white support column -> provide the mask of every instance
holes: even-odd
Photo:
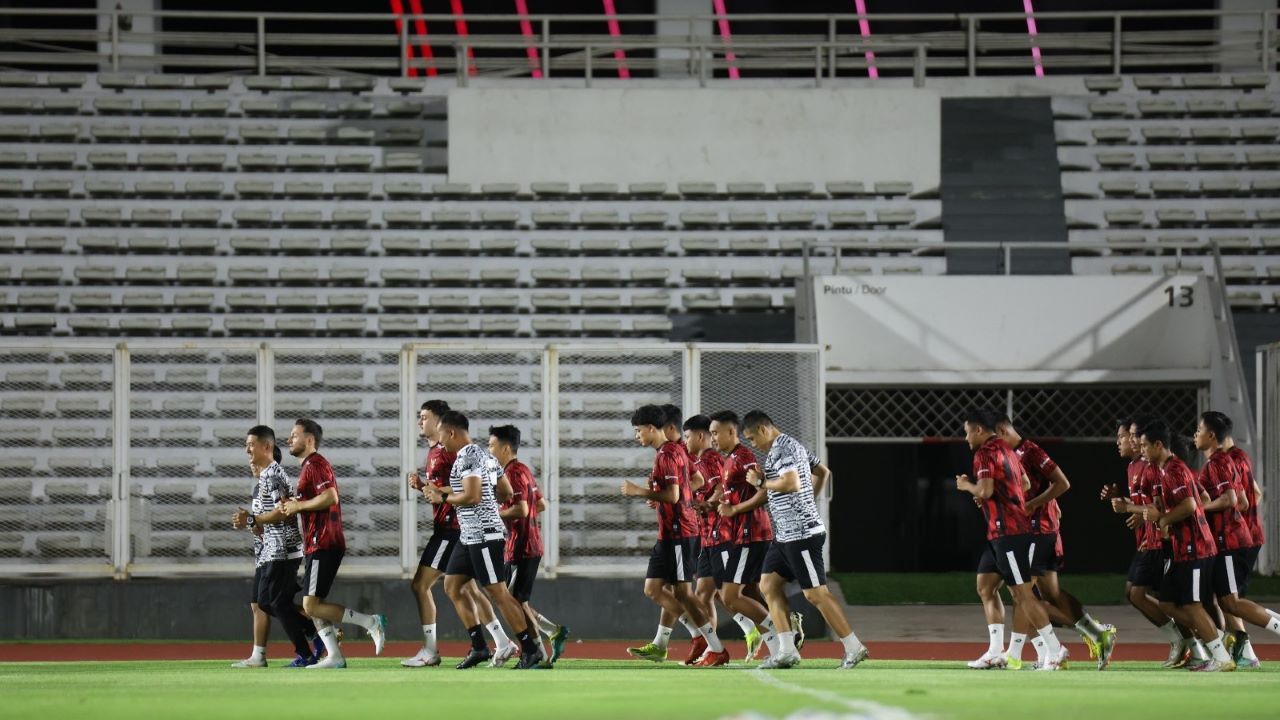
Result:
[[[104,60],[100,65],[100,71],[161,72],[160,64],[150,59],[158,54],[155,43],[130,41],[131,33],[156,33],[160,28],[159,19],[153,16],[140,14],[161,11],[160,0],[97,0],[97,10],[101,13],[98,17],[98,29],[107,34],[108,38],[116,38],[114,43],[110,39],[99,43],[98,52]],[[113,67],[112,58],[119,58],[119,67]],[[115,24],[114,35],[112,29],[113,19]]]
[[[691,344],[686,347],[684,354],[684,378],[681,403],[683,412],[686,418],[701,413],[700,402],[700,358],[701,352],[695,345]]]
[[[274,426],[274,351],[268,343],[261,343],[257,351],[257,404],[258,424]]]
[[[659,37],[693,40],[703,39],[708,41],[712,40],[712,23],[709,18],[692,22],[688,18],[695,15],[709,16],[711,12],[711,4],[705,0],[657,0],[655,11],[657,15],[678,17],[679,19],[657,21],[655,31]],[[692,58],[696,58],[696,50],[681,48],[659,48],[656,55],[659,62],[668,65],[659,69],[658,76],[668,78],[695,77],[698,69],[692,64]],[[685,61],[683,67],[676,65],[681,61]]]
[[[826,446],[826,430],[825,426],[826,410],[825,385],[825,362],[823,346],[813,349],[817,371],[817,380],[815,409],[816,432],[817,440],[815,449],[824,463],[829,461]],[[818,499],[820,515],[825,526],[828,530],[828,542],[824,545],[823,556],[825,567],[830,568],[831,529],[830,506],[834,493],[836,471],[832,469],[832,476],[829,478],[823,493]]]
[[[550,345],[543,351],[542,372],[542,463],[543,489],[548,502],[549,511],[543,519],[544,546],[543,573],[552,579],[557,576],[560,563],[560,489],[558,432],[559,408],[559,392],[558,353],[556,346]]]
[[[407,343],[401,350],[399,361],[400,371],[400,416],[401,478],[405,478],[415,469],[418,434],[413,421],[417,418],[416,381],[416,349]],[[402,513],[401,522],[401,571],[407,578],[415,571],[417,563],[418,528],[417,517],[417,493],[410,493],[407,482],[401,481],[400,492]]]
[[[114,575],[118,580],[128,577],[128,567],[132,559],[131,544],[130,483],[129,449],[130,435],[129,425],[130,411],[129,401],[130,391],[130,361],[128,347],[122,342],[115,347],[113,362],[113,382],[112,439],[114,478],[111,514],[114,524],[111,534],[110,547]]]

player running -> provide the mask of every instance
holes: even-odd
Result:
[[[1255,477],[1251,458],[1243,449],[1236,445],[1232,436],[1229,434],[1223,441],[1223,446],[1235,463],[1248,502],[1243,514],[1252,539],[1252,544],[1247,551],[1247,566],[1250,574],[1254,571],[1260,551],[1265,542],[1265,534],[1261,524],[1258,509],[1263,499],[1262,490]],[[1240,629],[1235,632],[1235,641],[1232,645],[1231,652],[1239,667],[1256,668],[1261,666],[1247,633]],[[1239,592],[1240,597],[1246,597],[1247,583]]]

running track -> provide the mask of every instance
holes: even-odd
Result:
[[[205,643],[185,642],[163,643],[61,643],[0,643],[0,662],[115,661],[147,660],[238,660],[247,654],[248,643]],[[873,659],[962,661],[977,657],[984,649],[980,642],[961,643],[947,642],[868,642]],[[643,642],[601,641],[570,642],[564,656],[570,659],[628,660],[626,647]],[[1113,660],[1164,660],[1168,646],[1164,644],[1124,644],[1122,638]],[[814,640],[807,643],[803,652],[804,658],[840,658],[841,646],[835,642]],[[384,652],[384,657],[401,658],[412,656],[421,647],[416,642],[390,642]],[[348,657],[360,658],[372,656],[372,643],[362,640],[346,640],[342,648]],[[1280,644],[1255,644],[1255,650],[1263,661],[1280,661]],[[462,657],[468,646],[462,642],[445,642],[440,645],[445,657]],[[293,654],[288,643],[271,643],[268,656],[283,661]],[[1089,662],[1086,648],[1081,643],[1068,643],[1072,658],[1080,665]],[[688,642],[674,642],[670,654],[671,659],[681,659],[688,650]],[[741,641],[726,643],[735,658],[741,653]],[[1023,658],[1034,658],[1034,649],[1027,647]]]

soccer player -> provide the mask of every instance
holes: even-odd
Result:
[[[683,424],[683,442],[691,460],[691,488],[693,505],[698,514],[699,532],[699,551],[695,571],[694,599],[713,626],[718,626],[715,600],[722,583],[715,571],[713,557],[726,548],[721,548],[717,533],[720,517],[716,510],[722,494],[721,474],[722,470],[722,457],[711,447],[710,420],[705,414],[689,417]],[[684,664],[693,665],[707,649],[705,641],[698,635]],[[754,630],[754,623],[749,626]]]
[[[563,653],[565,643],[569,635],[569,627],[552,623],[530,606],[530,598],[543,552],[538,517],[547,507],[531,469],[517,458],[522,434],[513,424],[489,428],[489,450],[498,462],[511,487],[511,497],[500,506],[500,514],[508,530],[504,554],[504,559],[508,569],[508,589],[522,608],[531,627],[538,629],[533,633],[541,646],[540,630],[547,635],[552,644],[552,653],[548,656],[543,646],[544,667],[551,667]]]
[[[1177,625],[1162,609],[1153,593],[1158,593],[1163,578],[1165,562],[1161,539],[1153,524],[1143,521],[1141,508],[1152,504],[1154,482],[1158,482],[1158,470],[1145,461],[1141,453],[1137,431],[1139,422],[1127,418],[1119,421],[1117,428],[1117,448],[1121,457],[1130,460],[1127,470],[1127,498],[1116,484],[1105,486],[1101,494],[1102,500],[1111,502],[1114,512],[1128,514],[1126,523],[1134,530],[1136,549],[1129,568],[1125,590],[1127,599],[1146,619],[1158,628],[1170,644],[1169,654],[1163,666],[1167,668],[1181,667],[1189,660],[1190,652]]]
[[[255,577],[255,601],[258,608],[279,620],[298,654],[289,667],[305,667],[315,664],[318,659],[305,630],[309,623],[294,603],[294,597],[299,590],[296,579],[303,553],[302,540],[296,520],[287,520],[277,506],[291,496],[288,478],[276,458],[276,438],[272,428],[260,425],[250,429],[246,436],[245,448],[253,469],[258,469],[258,480],[249,510],[239,508],[233,517],[233,527],[240,529],[247,527],[254,531],[259,544]]]
[[[472,442],[469,432],[469,420],[464,414],[450,410],[440,418],[440,437],[446,451],[457,454],[450,473],[450,486],[446,489],[429,486],[428,490],[446,503],[456,508],[461,532],[461,546],[452,556],[446,569],[445,588],[468,631],[473,646],[457,669],[466,669],[491,658],[480,624],[470,610],[471,599],[464,591],[466,584],[474,579],[488,595],[509,626],[516,631],[522,653],[516,669],[536,668],[545,657],[534,639],[535,626],[529,624],[520,605],[508,590],[502,560],[506,545],[505,527],[499,512],[497,497],[511,498],[511,489],[497,461],[486,449]]]
[[[656,453],[653,470],[645,487],[625,480],[620,488],[623,496],[644,498],[656,504],[659,523],[658,538],[653,548],[646,573],[644,594],[666,611],[663,619],[687,614],[707,642],[708,650],[696,664],[700,666],[715,666],[727,664],[729,657],[712,625],[693,600],[690,586],[693,564],[696,560],[695,545],[698,533],[697,519],[692,507],[687,452],[678,441],[670,440],[663,430],[668,415],[658,405],[646,405],[637,409],[631,419],[636,439],[640,444],[654,449]],[[662,663],[666,659],[672,625],[660,623],[653,642],[628,651],[636,657]]]
[[[720,411],[711,416],[709,429],[717,450],[725,456],[722,467],[720,498],[716,510],[721,519],[715,529],[721,550],[712,557],[722,585],[721,596],[724,605],[751,623],[751,629],[747,634],[747,661],[754,660],[761,644],[768,647],[771,656],[777,652],[777,634],[766,607],[745,592],[750,588],[757,587],[762,574],[763,563],[773,536],[767,509],[767,491],[753,486],[747,481],[747,472],[759,468],[754,453],[740,443],[738,432],[740,421],[733,411]]]
[[[1035,583],[1041,598],[1055,608],[1061,616],[1079,632],[1089,648],[1091,655],[1096,656],[1098,669],[1103,670],[1109,665],[1115,644],[1116,629],[1111,625],[1099,623],[1086,612],[1079,600],[1061,587],[1058,575],[1064,563],[1060,525],[1061,514],[1057,499],[1071,487],[1064,472],[1037,443],[1020,435],[1007,417],[1001,417],[997,424],[997,432],[1018,456],[1030,486],[1026,496],[1025,509],[1031,520],[1032,532],[1042,538],[1037,547],[1038,554],[1034,562]],[[1025,620],[1025,615],[1015,615],[1015,633],[1011,640],[1011,651],[1007,657],[1015,657],[1019,666],[1021,648],[1026,639],[1027,626],[1018,627],[1020,618]]]
[[[1235,463],[1247,501],[1247,507],[1244,511],[1244,517],[1252,539],[1252,544],[1247,550],[1247,565],[1249,573],[1253,572],[1262,546],[1265,542],[1265,534],[1261,524],[1258,509],[1263,499],[1262,490],[1255,479],[1252,460],[1244,450],[1235,444],[1232,436],[1228,434],[1222,444]],[[1261,664],[1254,651],[1249,637],[1241,628],[1235,631],[1236,641],[1232,647],[1233,658],[1239,667],[1258,668]],[[1246,597],[1247,583],[1246,587],[1240,588],[1239,597]]]
[[[769,416],[761,410],[752,410],[744,416],[742,430],[748,442],[767,454],[763,474],[758,467],[747,469],[745,478],[752,486],[765,488],[774,537],[763,562],[761,586],[779,641],[778,651],[759,667],[783,669],[794,667],[801,659],[795,643],[796,630],[791,626],[790,607],[786,597],[786,584],[797,579],[806,599],[817,609],[845,647],[840,669],[852,669],[868,657],[869,652],[853,632],[840,605],[826,585],[823,551],[827,533],[815,501],[815,487],[819,493],[830,472],[811,452],[795,439],[781,432]]]
[[[1191,629],[1199,643],[1203,644],[1210,654],[1209,660],[1187,664],[1188,669],[1207,672],[1230,671],[1236,668],[1202,602],[1210,596],[1213,560],[1217,550],[1201,501],[1198,484],[1192,471],[1170,448],[1173,437],[1168,425],[1156,419],[1139,428],[1142,456],[1158,470],[1159,484],[1154,487],[1153,503],[1142,509],[1145,521],[1155,522],[1158,530],[1170,536],[1170,564],[1163,578],[1159,596],[1163,610],[1181,624]]]
[[[460,533],[455,507],[441,501],[434,504],[433,532],[423,552],[411,586],[418,605],[424,640],[424,645],[415,656],[401,661],[402,667],[437,667],[441,662],[438,650],[437,611],[432,591],[435,584],[444,574],[451,556],[460,542]],[[424,476],[416,472],[410,473],[407,479],[410,489],[422,493],[429,502],[435,497],[426,491],[426,483],[439,487],[448,487],[450,474],[455,456],[444,449],[439,440],[440,417],[450,409],[447,402],[434,398],[421,406],[417,422],[420,436],[428,442],[429,447]],[[495,648],[492,664],[500,667],[518,652],[518,646],[509,639],[496,617],[488,598],[472,581],[466,585],[463,592],[471,597],[471,612],[494,638]]]
[[[312,419],[303,418],[296,420],[288,439],[289,452],[301,462],[296,496],[283,500],[279,506],[285,518],[301,517],[305,564],[303,610],[313,621],[327,652],[327,657],[309,666],[309,670],[346,668],[346,661],[338,644],[335,623],[355,624],[366,629],[374,643],[375,655],[380,655],[385,644],[385,617],[380,614],[365,614],[326,601],[345,553],[345,541],[339,492],[332,466],[318,451],[323,436],[322,427]]]
[[[1200,485],[1211,501],[1204,504],[1204,510],[1210,522],[1218,550],[1213,569],[1214,593],[1222,610],[1238,622],[1243,620],[1280,635],[1280,615],[1245,598],[1250,572],[1250,554],[1254,541],[1241,510],[1249,506],[1253,489],[1241,476],[1236,462],[1223,446],[1223,441],[1231,436],[1232,421],[1221,412],[1209,411],[1201,414],[1194,439],[1196,448],[1208,457],[1200,475]],[[1234,639],[1240,643],[1248,639],[1241,626],[1236,629]]]
[[[974,480],[964,474],[956,476],[956,487],[981,501],[981,508],[987,523],[987,540],[998,572],[1009,589],[1015,603],[1015,616],[1022,614],[1025,624],[1037,632],[1033,642],[1041,661],[1035,669],[1045,671],[1058,671],[1062,660],[1062,648],[1052,629],[1047,612],[1034,593],[1033,559],[1037,553],[1051,551],[1052,545],[1033,533],[1031,518],[1026,512],[1023,484],[1024,471],[1018,457],[996,430],[1000,416],[992,410],[972,409],[964,415],[964,430],[967,443],[974,452],[973,464]]]

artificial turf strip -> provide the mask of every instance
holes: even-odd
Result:
[[[846,603],[852,606],[863,605],[935,604],[949,605],[974,603],[977,599],[974,573],[841,573],[829,573],[829,577],[839,583]],[[1128,603],[1124,596],[1125,576],[1120,574],[1076,574],[1065,572],[1060,574],[1060,583],[1086,606]],[[1267,598],[1280,598],[1280,576],[1255,576],[1250,577],[1249,596],[1260,601]]]
[[[1029,713],[1036,718],[1124,717],[1133,720],[1185,717],[1276,718],[1280,693],[1280,665],[1226,674],[1199,674],[1159,669],[1156,663],[1118,663],[1102,674],[1084,664],[1060,673],[967,670],[959,663],[871,660],[853,671],[834,670],[835,660],[809,660],[796,670],[761,672],[739,665],[718,669],[688,669],[673,663],[656,665],[641,661],[563,660],[555,670],[537,671],[479,668],[461,672],[451,668],[405,669],[394,658],[353,660],[349,669],[333,671],[289,670],[281,664],[258,670],[234,670],[226,662],[0,663],[0,685],[5,691],[5,715],[7,719],[89,717],[99,720],[151,718],[317,717],[336,718],[428,717],[597,719],[678,717],[682,720],[735,717],[781,718],[806,708],[831,717],[984,719]]]

